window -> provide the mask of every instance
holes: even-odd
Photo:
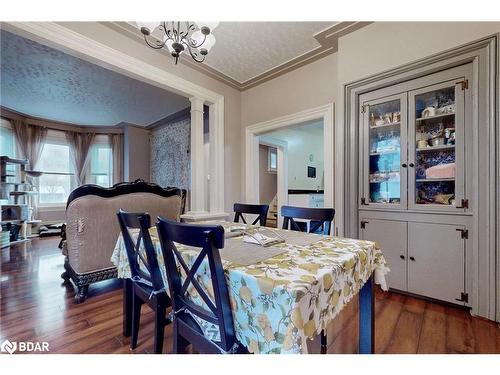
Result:
[[[0,121],[0,155],[15,158],[15,139],[13,131],[9,121],[2,118]]]
[[[39,179],[39,202],[41,207],[64,206],[71,191],[76,188],[76,179],[74,175],[74,168],[70,152],[70,147],[63,132],[53,131],[49,130],[45,144],[38,164],[36,169],[43,172]],[[90,150],[90,162],[89,171],[85,182],[108,187],[112,185],[112,152],[106,135],[97,135]]]
[[[0,156],[7,156],[11,158],[16,158],[16,152],[15,137],[9,120],[1,118],[0,121]],[[12,164],[7,164],[6,169],[6,175],[16,175],[20,169],[18,165]],[[7,177],[7,182],[12,182],[16,180],[11,177]]]
[[[70,147],[65,138],[64,133],[51,131],[50,129],[39,161],[36,168],[44,173],[38,178],[39,186],[39,200],[40,206],[56,206],[65,204],[70,193],[76,186],[76,181],[74,175],[74,169],[70,154]]]
[[[276,173],[277,171],[277,150],[278,149],[269,147],[268,150],[268,172]]]
[[[89,179],[88,183],[91,183],[106,187],[112,186],[112,150],[106,135],[97,135],[91,150],[91,157]]]

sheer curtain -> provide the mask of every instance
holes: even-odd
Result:
[[[109,142],[111,146],[112,152],[112,183],[113,185],[119,182],[123,182],[123,134],[109,134]]]
[[[19,153],[21,157],[28,160],[29,164],[29,169],[36,170],[36,165],[41,155],[47,134],[47,128],[40,126],[28,125],[24,120],[11,120],[11,122]]]
[[[75,177],[77,186],[81,186],[85,181],[85,177],[88,171],[90,162],[90,149],[95,136],[94,132],[85,133],[70,131],[65,131],[66,137],[70,146],[71,156],[75,171]]]
[[[29,125],[24,121],[15,119],[17,120],[11,120],[12,127],[18,151],[20,158],[29,160],[29,170],[36,170],[36,167],[41,155],[47,134],[47,128],[41,126]],[[31,198],[31,205],[33,212],[33,217],[36,218],[38,213],[39,197],[37,195]],[[34,178],[28,175],[26,178],[26,182],[32,185],[36,185]]]

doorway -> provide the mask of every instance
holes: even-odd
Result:
[[[334,207],[334,139],[333,134],[334,128],[333,103],[323,106],[300,112],[250,126],[246,128],[246,180],[245,189],[247,203],[260,203],[260,144],[266,144],[277,149],[277,210],[279,214],[282,205],[293,204],[300,205],[295,202],[289,203],[289,170],[290,166],[288,149],[289,144],[276,136],[287,129],[298,128],[302,125],[322,124],[321,130],[323,142],[323,148],[319,156],[317,152],[313,154],[311,163],[321,158],[323,162],[322,171],[312,165],[306,165],[311,153],[302,158],[303,167],[301,174],[295,174],[290,177],[295,179],[291,182],[299,181],[302,177],[306,180],[314,178],[307,175],[314,176],[315,185],[310,188],[293,190],[308,190],[318,194],[321,189],[323,197],[321,204],[325,207]],[[282,223],[280,214],[276,223],[280,228]],[[304,139],[307,135],[306,131],[300,138]],[[323,182],[318,185],[318,180]]]

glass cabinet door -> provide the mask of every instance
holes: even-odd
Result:
[[[464,187],[464,94],[460,84],[455,80],[413,91],[409,95],[409,166],[409,204],[410,208],[440,210],[455,210],[463,207]]]
[[[398,208],[406,207],[406,131],[407,120],[406,107],[407,98],[406,93],[364,103],[363,107],[364,117],[363,125],[364,129],[364,140],[363,154],[364,166],[363,171],[364,191],[361,201],[361,205],[375,206],[382,206],[388,208]]]

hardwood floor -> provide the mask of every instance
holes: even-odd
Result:
[[[45,341],[49,343],[51,353],[150,353],[153,348],[153,315],[150,309],[143,309],[137,350],[129,351],[129,339],[122,336],[122,301],[121,284],[119,280],[106,281],[90,287],[88,300],[79,306],[73,303],[74,289],[72,284],[64,284],[60,276],[63,271],[63,257],[57,247],[58,239],[35,239],[30,243],[0,250],[1,255],[0,278],[0,342],[6,339],[13,341]],[[467,311],[393,293],[376,292],[376,353],[500,353],[500,326],[493,322],[473,317]],[[357,303],[352,301],[328,329],[329,353],[352,353],[357,351]],[[164,352],[170,352],[172,343],[171,327],[166,327]],[[319,338],[308,343],[310,352],[319,353]]]

